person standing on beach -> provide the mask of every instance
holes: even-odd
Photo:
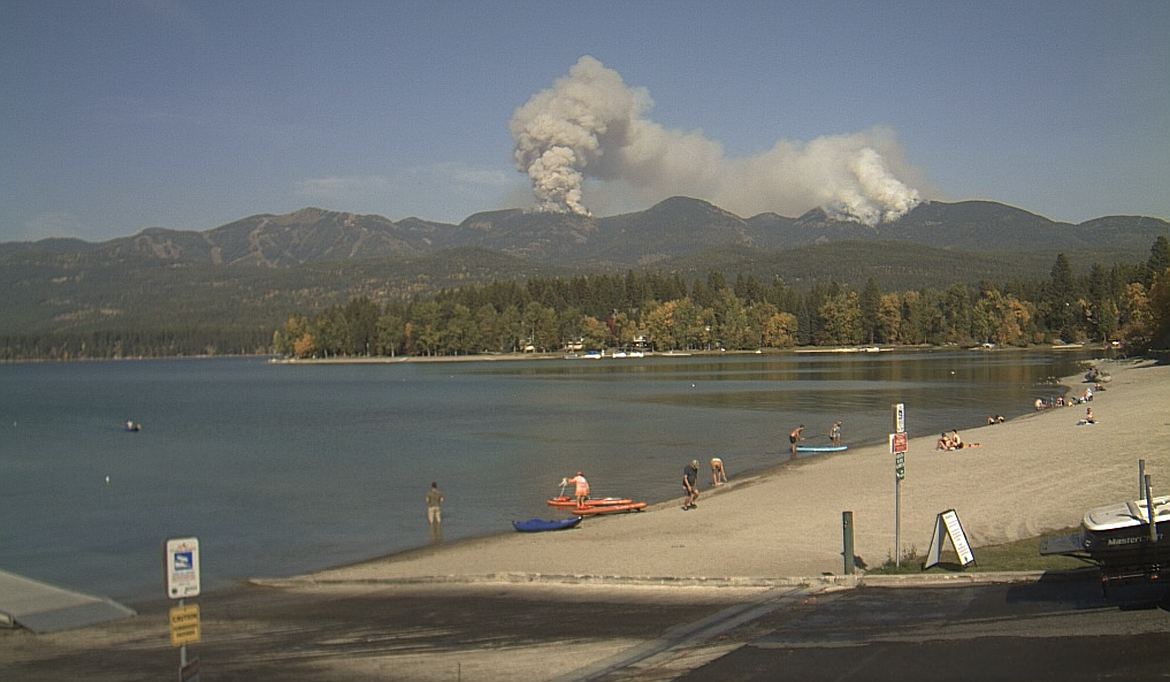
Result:
[[[428,524],[432,530],[436,530],[441,527],[441,505],[444,500],[442,493],[437,487],[437,482],[432,482],[430,490],[426,494],[426,500]]]
[[[796,458],[797,446],[797,442],[803,440],[802,432],[805,427],[802,423],[790,433],[791,457]]]
[[[567,480],[575,485],[575,495],[577,507],[585,507],[588,499],[590,490],[588,482],[581,471],[578,471],[576,476]]]
[[[831,442],[833,446],[840,446],[841,442],[842,421],[839,421],[834,423],[830,433]]]
[[[692,462],[684,468],[683,485],[685,493],[682,509],[687,510],[697,507],[696,501],[699,495],[699,491],[697,482],[698,466],[698,460],[692,460]]]
[[[724,466],[722,459],[718,457],[713,457],[710,462],[712,471],[712,480],[713,486],[718,486],[722,483],[726,483],[727,481]]]

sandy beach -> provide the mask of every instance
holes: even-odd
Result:
[[[552,533],[514,533],[436,546],[289,579],[256,578],[251,585],[202,598],[205,638],[194,647],[216,679],[363,679],[440,680],[581,679],[580,671],[665,639],[677,624],[703,622],[736,605],[766,605],[774,611],[805,609],[820,591],[848,588],[856,579],[843,577],[842,511],[853,512],[857,565],[875,567],[895,556],[894,463],[887,447],[877,446],[784,463],[758,476],[736,478],[735,461],[727,461],[730,483],[712,490],[707,463],[701,464],[699,508],[684,512],[676,500],[634,514],[588,518],[577,529]],[[938,513],[956,509],[978,560],[979,548],[1078,525],[1087,509],[1138,497],[1138,462],[1143,459],[1156,495],[1170,489],[1170,368],[1142,361],[1099,362],[1112,378],[1090,403],[1098,423],[1078,426],[1087,406],[1055,408],[962,433],[964,440],[980,446],[950,452],[935,450],[938,433],[910,438],[901,490],[901,551],[925,555]],[[0,633],[0,663],[41,679],[62,679],[81,673],[90,679],[154,679],[176,659],[166,640],[166,604],[141,605],[139,618],[58,634]],[[732,635],[694,639],[660,674],[637,679],[667,679],[725,653],[744,640]],[[914,405],[906,405],[907,432],[914,434]],[[1072,394],[1084,392],[1080,377],[1069,377]],[[100,650],[105,664],[94,666],[93,651]]]
[[[895,556],[895,481],[893,457],[884,445],[786,463],[758,476],[736,480],[733,460],[725,463],[732,475],[728,484],[712,489],[706,462],[700,464],[701,495],[698,508],[684,513],[677,502],[665,503],[641,513],[586,519],[577,530],[556,533],[512,534],[424,549],[307,576],[296,582],[420,582],[591,579],[630,582],[768,584],[777,580],[843,574],[841,512],[852,511],[858,565],[877,566]],[[1087,406],[1053,408],[1003,423],[962,432],[965,442],[980,445],[955,451],[936,451],[937,433],[909,440],[901,491],[901,540],[903,555],[926,553],[938,513],[956,509],[972,547],[1008,542],[1078,525],[1087,509],[1138,496],[1138,459],[1144,459],[1156,491],[1170,489],[1170,367],[1127,362],[1100,364],[1113,378],[1091,403],[1098,423],[1078,427]],[[1071,393],[1083,393],[1082,377],[1070,377]],[[913,405],[906,405],[907,431],[913,435]],[[679,459],[679,481],[685,461]]]

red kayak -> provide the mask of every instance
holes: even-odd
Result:
[[[648,505],[644,502],[635,502],[627,504],[601,505],[589,507],[574,507],[572,513],[579,516],[584,515],[595,515],[639,511]]]
[[[585,504],[588,507],[627,505],[634,503],[631,499],[613,498],[599,498],[587,500]],[[548,500],[548,505],[556,507],[577,507],[575,498],[571,497],[559,496]]]

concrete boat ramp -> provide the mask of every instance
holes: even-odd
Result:
[[[136,615],[135,611],[110,599],[83,594],[0,570],[0,627],[14,628],[21,627],[37,633],[47,633],[73,629]]]

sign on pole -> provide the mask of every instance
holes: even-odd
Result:
[[[200,591],[199,544],[197,538],[167,539],[165,553],[165,564],[167,583],[167,596],[172,599],[181,599],[198,596]]]
[[[200,627],[199,606],[195,603],[190,605],[181,605],[171,608],[169,613],[170,627],[170,637],[172,646],[179,647],[189,644],[198,643],[200,639]]]
[[[905,478],[904,455],[906,448],[905,417],[905,407],[903,403],[896,403],[894,407],[894,427],[895,433],[890,435],[890,450],[895,456],[895,565],[900,567],[901,550],[900,543],[900,483]]]
[[[900,481],[905,478],[905,453],[907,450],[907,437],[905,433],[896,433],[894,434],[889,434],[889,445],[891,454],[895,454],[895,471],[896,479]]]

